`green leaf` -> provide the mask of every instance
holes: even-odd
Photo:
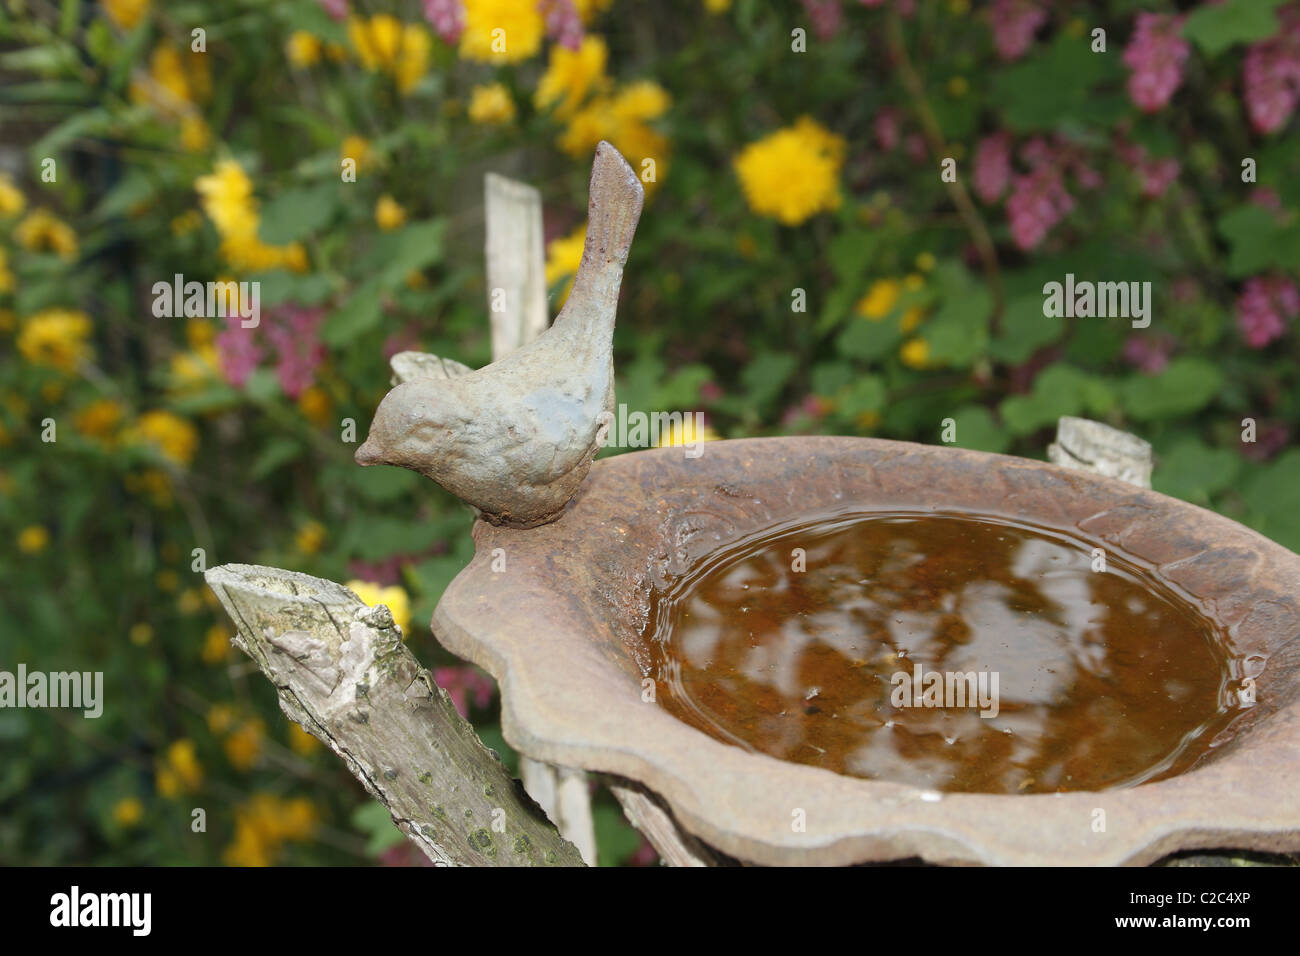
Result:
[[[366,800],[353,813],[351,819],[352,825],[366,837],[367,851],[373,857],[392,847],[400,845],[407,839],[405,835],[393,822],[392,817],[386,807],[376,801]]]
[[[851,383],[856,373],[850,364],[843,362],[823,362],[815,365],[811,371],[811,390],[813,394],[828,397],[833,395],[843,387]]]
[[[1009,303],[1002,317],[1000,334],[990,345],[990,354],[996,360],[1017,365],[1026,361],[1040,348],[1056,341],[1063,334],[1064,322],[1063,317],[1044,314],[1042,295],[1031,295],[1018,298]]]
[[[885,404],[886,390],[883,379],[875,375],[863,375],[838,391],[835,397],[838,410],[847,415],[852,416],[881,410]]]
[[[360,275],[375,276],[381,289],[390,289],[402,284],[410,272],[422,269],[441,258],[443,239],[447,226],[446,219],[435,219],[411,224],[400,230],[382,233],[359,264]]]
[[[779,394],[797,366],[798,360],[796,356],[787,352],[762,352],[749,363],[741,374],[741,382],[751,403],[757,407],[764,406]]]
[[[249,468],[249,477],[254,480],[261,480],[283,465],[300,456],[303,450],[302,444],[293,438],[271,438]]]
[[[321,327],[321,337],[326,344],[335,347],[345,346],[378,324],[381,317],[381,296],[378,279],[371,279],[358,287],[351,297],[325,319]]]
[[[324,228],[334,216],[338,208],[338,184],[332,184],[302,187],[287,190],[266,203],[262,208],[259,235],[264,242],[274,245],[282,245],[302,239]]]
[[[879,358],[890,353],[897,345],[901,338],[901,334],[897,320],[884,320],[876,321],[859,317],[854,317],[836,339],[836,346],[839,354],[845,357],[869,360]]]
[[[1004,423],[1015,435],[1026,435],[1055,423],[1060,416],[1077,414],[1082,410],[1088,389],[1089,377],[1070,366],[1059,363],[1048,367],[1036,378],[1030,394],[1009,397],[1000,404],[999,412]]]
[[[1197,439],[1185,439],[1166,452],[1159,455],[1152,479],[1153,488],[1157,491],[1202,505],[1209,505],[1211,496],[1230,486],[1239,473],[1242,463],[1240,456],[1231,450],[1210,448]]]
[[[1300,552],[1300,483],[1295,478],[1300,472],[1300,449],[1292,448],[1281,455],[1275,461],[1252,472],[1242,486],[1242,496],[1250,510],[1248,517],[1249,523],[1262,533],[1294,551]]]
[[[992,414],[986,407],[978,405],[968,405],[959,409],[952,415],[955,425],[955,444],[959,447],[999,453],[1004,452],[1010,444],[1011,437],[1007,430],[998,425]]]
[[[643,839],[640,833],[628,823],[621,809],[617,806],[599,802],[592,809],[598,856],[598,865],[603,866],[620,866],[641,844]]]
[[[1226,0],[1218,5],[1204,4],[1189,15],[1183,27],[1183,35],[1198,45],[1207,55],[1214,57],[1238,43],[1249,43],[1267,38],[1275,34],[1280,27],[1274,10],[1285,0]]]
[[[975,286],[954,296],[948,296],[933,318],[928,321],[920,334],[929,345],[929,362],[960,367],[968,366],[985,351],[988,343],[988,322],[993,308],[990,293],[983,286]]]
[[[1052,130],[1069,123],[1106,123],[1128,107],[1121,97],[1096,93],[1093,89],[1114,79],[1121,73],[1118,57],[1091,53],[1088,39],[1072,37],[1062,31],[1052,44],[1017,65],[1004,69],[994,77],[991,87],[991,104],[1002,109],[1008,124],[1017,131]]]
[[[708,366],[696,363],[686,365],[679,369],[655,389],[652,405],[655,409],[668,410],[695,410],[700,403],[700,387],[713,379],[713,372]]]
[[[1173,360],[1160,374],[1154,376],[1136,375],[1121,385],[1122,405],[1127,414],[1138,421],[1148,421],[1188,415],[1201,409],[1213,399],[1223,384],[1222,375],[1214,365],[1206,359],[1185,356]]]
[[[1227,270],[1234,277],[1248,276],[1274,267],[1289,269],[1300,266],[1300,223],[1290,225],[1279,223],[1271,213],[1259,206],[1247,203],[1237,207],[1219,218],[1216,226],[1232,247]]]

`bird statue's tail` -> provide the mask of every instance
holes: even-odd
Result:
[[[611,337],[623,269],[643,206],[644,190],[635,172],[611,144],[603,141],[597,146],[590,181],[588,222],[583,254],[570,295],[555,323],[555,328],[598,339]]]

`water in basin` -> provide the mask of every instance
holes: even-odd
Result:
[[[787,760],[858,777],[896,781],[935,790],[1015,794],[1122,788],[1178,774],[1204,755],[1214,739],[1239,712],[1228,640],[1205,608],[1140,562],[1068,532],[985,515],[918,513],[827,516],[760,534],[713,556],[658,601],[652,622],[651,667],[659,703],[678,718],[724,742]]]

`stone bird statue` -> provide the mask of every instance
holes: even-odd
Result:
[[[599,449],[602,413],[614,411],[612,337],[623,269],[643,205],[644,191],[634,171],[612,145],[601,141],[596,150],[589,188],[589,215],[583,255],[569,297],[551,327],[527,345],[478,370],[445,378],[419,377],[395,386],[379,404],[367,438],[354,455],[358,463],[398,465],[421,473],[477,509],[491,523],[530,528],[554,520],[577,491]]]

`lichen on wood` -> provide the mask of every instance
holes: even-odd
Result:
[[[435,864],[489,866],[583,865],[577,849],[561,837],[492,751],[487,749],[405,644],[386,606],[368,607],[349,590],[333,582],[282,569],[232,564],[207,570],[206,580],[238,628],[234,643],[250,657],[275,686],[284,712],[334,751],[369,792],[389,810],[395,823]]]

